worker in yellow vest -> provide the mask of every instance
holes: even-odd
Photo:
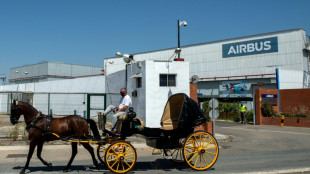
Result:
[[[246,124],[246,120],[245,113],[247,109],[246,106],[241,103],[240,109],[241,117],[241,123]]]

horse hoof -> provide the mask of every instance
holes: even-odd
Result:
[[[48,163],[47,167],[48,166],[50,168],[54,167],[53,166],[52,163]]]
[[[66,173],[69,172],[69,168],[68,170],[67,168],[62,171]]]

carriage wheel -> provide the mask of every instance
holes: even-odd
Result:
[[[115,173],[125,173],[131,170],[134,166],[136,162],[136,152],[132,145],[126,142],[122,141],[118,141],[113,143],[106,149],[105,158],[106,165],[109,169],[109,170]]]
[[[179,163],[184,162],[183,152],[183,148],[185,140],[184,138],[183,138],[179,140],[180,147],[175,149],[164,149],[164,152],[165,156],[170,156],[172,157],[171,161],[174,162],[175,162]]]
[[[192,168],[196,170],[205,170],[213,166],[216,161],[218,157],[219,151],[218,144],[215,138],[210,134],[204,131],[198,131],[189,135],[186,140],[183,148],[183,152],[184,158],[187,164]]]
[[[104,144],[106,145],[98,145],[97,148],[97,156],[101,163],[104,164],[104,158],[107,147],[108,149],[108,144]]]

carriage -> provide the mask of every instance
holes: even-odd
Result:
[[[97,127],[93,120],[90,120],[90,127],[93,132],[93,136],[82,137],[80,133],[80,129],[84,129],[83,125],[77,128],[79,137],[67,137],[60,135],[51,128],[46,132],[48,117],[44,118],[40,116],[36,116],[32,119],[30,124],[28,120],[28,125],[33,125],[34,130],[38,130],[45,134],[43,138],[48,137],[48,141],[58,139],[71,142],[74,144],[81,143],[92,155],[93,162],[97,167],[97,162],[94,157],[93,151],[88,147],[89,143],[97,144],[97,155],[100,161],[111,171],[115,173],[125,173],[132,170],[137,160],[136,150],[126,138],[138,134],[144,137],[147,145],[156,149],[160,149],[165,157],[175,162],[184,162],[190,167],[195,170],[206,170],[213,166],[218,158],[219,150],[217,140],[209,133],[205,131],[194,131],[194,127],[206,123],[206,118],[196,102],[183,93],[180,93],[170,96],[165,106],[162,117],[160,121],[161,128],[149,128],[144,126],[142,121],[136,117],[136,114],[132,108],[124,115],[119,117],[116,127],[118,131],[116,133],[105,129],[105,119],[99,118],[99,127],[104,132],[100,135]],[[18,115],[17,111],[24,107],[16,105],[15,108],[12,104],[11,123],[17,122],[14,115]],[[38,144],[38,157],[47,167],[52,165],[44,161],[41,157],[42,143],[41,148]],[[67,169],[70,167],[74,157],[77,152],[74,152],[74,147],[72,144],[72,156],[66,168]],[[23,174],[28,167],[30,158],[28,153],[28,159],[26,165],[21,172]],[[80,117],[74,117],[80,125]],[[41,121],[44,128],[39,127]],[[26,115],[24,111],[25,120],[27,123]],[[32,148],[30,143],[30,153]],[[67,123],[71,121],[66,120]]]
[[[125,117],[119,119],[116,126],[122,129],[118,130],[119,134],[116,134],[105,129],[103,129],[104,134],[106,137],[103,142],[100,142],[97,148],[97,154],[101,162],[104,162],[109,169],[110,170],[115,173],[125,173],[132,169],[135,164],[137,159],[135,149],[130,143],[126,141],[126,137],[136,134],[142,135],[146,140],[146,144],[151,147],[162,150],[165,157],[175,162],[185,162],[192,168],[196,170],[206,170],[214,165],[217,159],[219,152],[218,144],[215,138],[210,133],[203,131],[194,131],[195,126],[201,125],[206,122],[206,118],[195,101],[182,93],[171,95],[167,102],[160,122],[161,126],[160,128],[153,128],[143,127],[142,121],[136,117],[136,115],[132,108],[128,112]]]

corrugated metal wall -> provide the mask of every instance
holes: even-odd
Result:
[[[265,74],[275,73],[275,68],[279,68],[295,70],[308,71],[307,57],[303,53],[303,48],[305,47],[306,37],[305,31],[301,29],[295,29],[293,30],[289,30],[263,34],[219,41],[182,47],[181,57],[190,62],[190,76],[197,75],[201,78],[219,77],[238,76]],[[225,44],[266,38],[271,37],[278,37],[278,52],[243,56],[227,58],[222,58],[222,45]],[[134,54],[134,59],[138,61],[147,59],[156,60],[167,60],[174,54],[174,48],[172,49],[160,50],[158,51]],[[115,61],[116,63],[118,58],[111,59],[106,59],[104,63]]]

